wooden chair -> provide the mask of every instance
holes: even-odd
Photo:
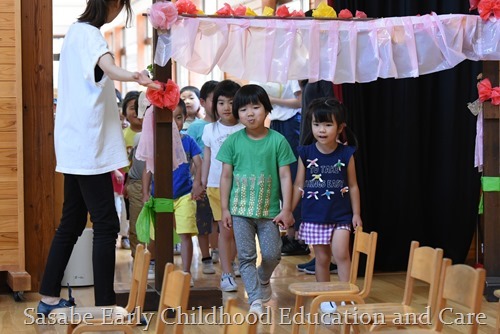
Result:
[[[350,332],[351,324],[357,325],[361,322],[356,322],[360,315],[373,315],[365,321],[372,331],[383,325],[381,318],[385,318],[385,323],[390,323],[400,315],[409,314],[417,316],[423,313],[420,309],[412,305],[413,291],[416,282],[421,282],[426,283],[429,287],[427,302],[426,306],[430,308],[431,316],[436,309],[437,298],[439,286],[439,282],[443,258],[443,250],[439,248],[433,248],[425,246],[419,247],[419,242],[412,241],[410,249],[405,287],[403,299],[401,303],[374,303],[359,305],[338,306],[337,311],[341,314],[348,314],[343,318],[342,331],[340,332],[345,334]],[[319,303],[325,299],[318,298],[315,302],[315,308]],[[359,329],[356,326],[352,326],[356,333]],[[348,294],[339,298],[349,298]]]
[[[168,262],[165,268],[159,305],[157,316],[156,329],[155,333],[160,334],[164,334],[167,323],[174,323],[172,333],[179,334],[183,333],[183,321],[166,321],[165,322],[168,310],[175,310],[175,312],[186,313],[190,291],[190,284],[191,274],[178,270],[174,270],[174,265]]]
[[[438,308],[439,312],[434,313],[432,329],[414,329],[410,328],[401,330],[389,330],[377,331],[378,334],[426,334],[443,333],[444,324],[443,321],[451,321],[456,318],[456,313],[449,320],[447,317],[451,312],[459,312],[465,315],[470,314],[475,315],[471,319],[477,320],[475,316],[480,313],[481,309],[486,272],[481,268],[475,269],[470,266],[462,264],[451,265],[451,259],[444,259],[438,297]],[[478,331],[478,323],[474,321],[469,327],[468,334],[476,334]],[[450,301],[454,303],[453,307],[453,311],[448,308],[452,305],[447,305]],[[459,311],[454,307],[457,304],[464,308]]]
[[[372,282],[376,248],[378,234],[374,232],[369,233],[363,232],[362,227],[357,227],[355,234],[349,282],[307,282],[293,283],[289,285],[289,290],[296,296],[294,310],[293,314],[297,314],[304,307],[306,298],[320,296],[325,296],[324,301],[341,301],[347,299],[338,299],[337,295],[343,295],[357,296],[356,301],[361,302],[367,297],[370,291]],[[360,291],[357,283],[359,262],[361,254],[366,254],[366,260],[363,289]],[[300,322],[293,322],[292,327],[292,334],[298,334]]]
[[[223,330],[223,334],[257,334],[257,328],[258,320],[256,315],[252,313],[249,313],[241,308],[236,306],[236,298],[231,298],[227,300],[225,307],[224,312],[230,315],[230,320],[234,319],[238,321],[243,318],[246,319],[247,317],[251,321],[247,322],[239,323],[225,322]],[[252,316],[256,317],[253,319],[250,317]],[[234,316],[239,315],[236,317]]]
[[[67,332],[75,334],[90,331],[106,331],[110,330],[119,331],[123,331],[127,333],[132,333],[132,326],[136,325],[140,323],[140,312],[136,312],[137,310],[142,311],[144,303],[147,285],[147,278],[151,255],[149,251],[144,248],[144,245],[139,244],[136,249],[136,253],[133,267],[132,278],[128,302],[125,308],[117,306],[106,307],[109,317],[106,317],[106,322],[112,322],[118,319],[125,319],[131,325],[124,325],[120,324],[114,325],[109,324],[103,325],[104,320],[103,307],[98,306],[88,307],[62,308],[53,310],[52,313],[56,313],[58,319],[62,319],[65,323],[68,323]]]

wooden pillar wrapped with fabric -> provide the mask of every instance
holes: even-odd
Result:
[[[483,179],[484,213],[483,212],[484,235],[484,266],[487,271],[486,286],[485,293],[487,301],[495,301],[499,299],[493,295],[495,289],[500,289],[500,244],[498,239],[500,235],[500,188],[500,158],[499,154],[500,148],[500,106],[492,104],[492,101],[485,101],[483,105],[483,148],[484,156]],[[491,82],[492,87],[499,87],[500,66],[500,62],[496,61],[483,61],[483,78],[488,78]]]

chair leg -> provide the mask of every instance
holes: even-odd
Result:
[[[68,334],[72,334],[77,326],[77,324],[73,324],[71,323],[67,325],[67,328],[66,333]]]
[[[302,306],[303,308],[304,306],[304,297],[299,295],[296,295],[295,304],[292,316],[294,317],[291,319],[295,319],[295,315],[300,312]],[[299,321],[292,321],[292,334],[299,334],[299,328],[300,324]]]
[[[343,323],[341,326],[341,334],[350,334],[350,324],[346,323]]]

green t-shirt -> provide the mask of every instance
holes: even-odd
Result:
[[[216,159],[222,162],[233,166],[233,180],[231,190],[229,207],[231,215],[255,218],[274,218],[280,211],[281,185],[279,175],[279,168],[293,163],[296,159],[290,146],[284,136],[273,130],[269,130],[267,136],[259,140],[254,140],[248,137],[245,128],[229,136],[222,145]]]

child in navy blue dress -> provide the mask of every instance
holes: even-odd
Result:
[[[306,123],[312,130],[304,145],[299,148],[299,159],[293,194],[293,207],[297,206],[300,198],[302,207],[302,221],[299,232],[299,238],[308,244],[313,246],[316,258],[316,281],[321,282],[328,282],[330,278],[330,264],[332,252],[337,264],[339,280],[348,282],[351,262],[349,250],[350,234],[352,229],[362,225],[360,214],[360,198],[356,175],[354,155],[356,147],[341,144],[340,135],[352,135],[346,125],[346,109],[336,98],[320,98],[311,102],[306,115]],[[321,306],[322,312],[334,312],[336,308],[335,302],[324,302]],[[349,144],[356,141],[348,138]]]

